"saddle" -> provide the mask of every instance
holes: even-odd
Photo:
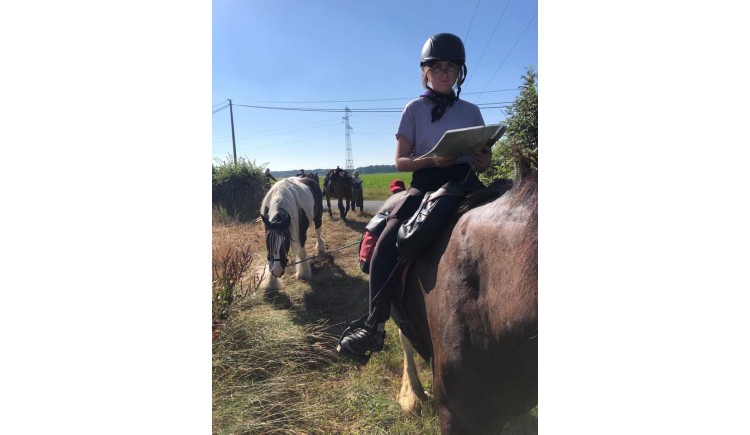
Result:
[[[413,216],[401,225],[398,232],[397,245],[399,256],[405,262],[409,263],[414,261],[430,248],[450,220],[455,217],[455,212],[466,193],[456,182],[448,182],[436,191],[426,193],[417,211]]]

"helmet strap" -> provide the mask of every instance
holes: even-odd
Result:
[[[460,95],[461,91],[461,86],[465,80],[467,76],[467,69],[465,63],[462,66],[462,73],[459,77],[459,79],[456,84],[457,88],[456,99],[458,99]]]

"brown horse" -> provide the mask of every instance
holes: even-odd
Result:
[[[353,202],[352,184],[346,173],[342,171],[342,175],[337,175],[335,171],[330,171],[325,175],[323,194],[325,196],[328,208],[329,215],[332,217],[332,212],[331,208],[330,197],[338,198],[338,206],[341,218],[345,220],[347,212],[350,210],[350,206]]]
[[[537,171],[529,171],[526,176],[516,181],[510,190],[495,200],[468,211],[440,237],[421,259],[413,263],[406,277],[402,306],[408,320],[399,317],[396,303],[393,310],[394,319],[401,329],[401,339],[405,355],[400,404],[406,411],[417,412],[426,395],[418,378],[413,359],[414,348],[426,359],[433,361],[433,392],[443,434],[476,434],[499,433],[512,417],[525,413],[537,404],[538,343],[537,338]],[[411,331],[413,343],[404,337],[405,331]]]

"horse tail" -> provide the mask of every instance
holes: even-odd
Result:
[[[530,152],[524,148],[520,142],[515,141],[511,143],[511,149],[514,161],[515,171],[515,177],[514,181],[518,182],[522,180],[532,173],[537,171],[538,163],[537,157],[534,152]]]

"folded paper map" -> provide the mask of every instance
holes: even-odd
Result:
[[[471,151],[479,145],[486,144],[491,147],[505,132],[507,126],[500,124],[491,124],[483,126],[477,126],[446,131],[442,137],[432,150],[415,160],[436,156],[444,157],[459,154],[463,154]]]

